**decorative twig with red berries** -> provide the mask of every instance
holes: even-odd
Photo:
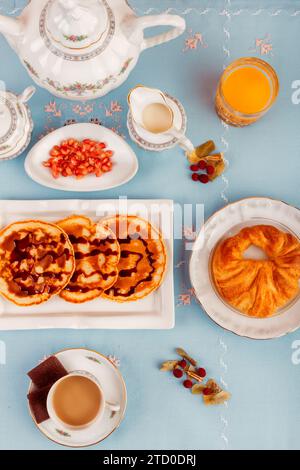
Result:
[[[184,378],[182,383],[184,387],[191,390],[193,394],[201,394],[205,405],[214,405],[223,404],[231,398],[231,394],[220,387],[215,380],[209,379],[205,384],[203,383],[206,378],[207,374],[206,370],[202,367],[198,367],[197,362],[191,357],[181,348],[177,348],[176,351],[181,359],[167,361],[163,363],[160,370],[163,371],[172,371],[174,376],[178,379]]]
[[[224,172],[225,168],[225,162],[223,153],[218,153],[212,154],[215,150],[215,146],[214,142],[210,140],[199,146],[194,149],[194,151],[188,154],[188,159],[191,164],[190,169],[192,172],[192,177],[193,181],[201,182],[202,184],[206,184],[214,180]]]

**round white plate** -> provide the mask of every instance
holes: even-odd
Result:
[[[120,404],[120,410],[116,413],[107,408],[100,423],[97,421],[92,425],[85,429],[77,430],[72,430],[59,426],[50,419],[40,424],[37,424],[29,406],[29,410],[30,414],[34,422],[40,431],[48,438],[58,444],[75,448],[91,446],[99,443],[112,434],[119,426],[123,419],[125,413],[127,402],[127,396],[126,387],[122,375],[113,363],[109,359],[97,352],[83,348],[81,349],[72,349],[64,350],[54,354],[59,360],[68,372],[79,370],[87,371],[97,378],[103,390],[107,401]],[[29,388],[29,392],[33,389],[33,385],[31,381]]]
[[[242,227],[259,224],[273,225],[282,230],[291,232],[300,239],[300,210],[283,202],[267,198],[253,197],[229,205],[215,213],[204,225],[197,238],[190,263],[190,277],[197,298],[208,315],[220,326],[241,336],[256,339],[269,339],[279,337],[294,331],[300,327],[300,295],[273,317],[263,319],[259,318],[252,318],[242,314],[223,301],[217,293],[213,285],[210,274],[210,261],[213,251],[217,244],[222,238],[231,236],[238,232]]]
[[[83,192],[107,190],[117,187],[130,181],[136,174],[138,170],[138,161],[136,155],[128,144],[118,135],[105,127],[89,123],[79,123],[63,127],[50,133],[39,141],[29,152],[25,161],[25,169],[28,175],[36,182],[44,186],[58,190]],[[57,145],[68,138],[74,138],[80,140],[87,138],[94,139],[106,143],[108,149],[114,152],[112,160],[114,164],[112,171],[105,174],[98,178],[93,175],[89,175],[84,178],[78,180],[74,177],[60,177],[57,179],[53,178],[49,169],[43,166],[43,162],[49,159],[49,153],[53,146]]]

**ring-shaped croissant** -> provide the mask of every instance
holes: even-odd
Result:
[[[235,308],[247,315],[254,317],[268,317],[274,315],[278,309],[284,306],[296,296],[299,292],[300,266],[300,244],[297,238],[290,233],[286,233],[272,226],[266,225],[258,225],[242,229],[238,234],[219,243],[214,253],[212,261],[212,272],[216,288],[223,299]],[[244,253],[253,244],[265,252],[267,259],[244,259]]]

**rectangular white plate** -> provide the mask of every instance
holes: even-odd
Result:
[[[29,201],[0,201],[0,226],[3,227],[18,220],[37,219],[54,222],[72,214],[81,214],[90,217],[96,221],[108,215],[122,212],[143,217],[151,222],[162,232],[168,251],[168,263],[167,272],[163,284],[157,291],[140,301],[121,304],[108,301],[100,298],[87,303],[78,305],[67,302],[57,296],[45,303],[34,307],[19,307],[2,298],[0,300],[0,330],[44,329],[49,328],[100,329],[170,329],[174,327],[175,320],[174,297],[173,264],[173,201],[167,200],[133,200],[122,199],[118,200],[51,200]]]

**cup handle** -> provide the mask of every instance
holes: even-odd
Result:
[[[24,90],[18,97],[18,101],[22,103],[25,103],[29,101],[32,97],[36,91],[36,89],[34,86],[30,86]]]
[[[142,45],[142,50],[144,50],[164,43],[174,39],[181,35],[185,31],[186,27],[185,19],[177,15],[161,14],[163,15],[152,15],[140,17],[135,19],[135,25],[142,30],[152,27],[161,26],[174,26],[169,32],[159,34],[149,38],[145,38]]]
[[[106,405],[111,411],[116,412],[120,411],[120,405],[118,404],[113,404],[109,402],[106,402]]]

